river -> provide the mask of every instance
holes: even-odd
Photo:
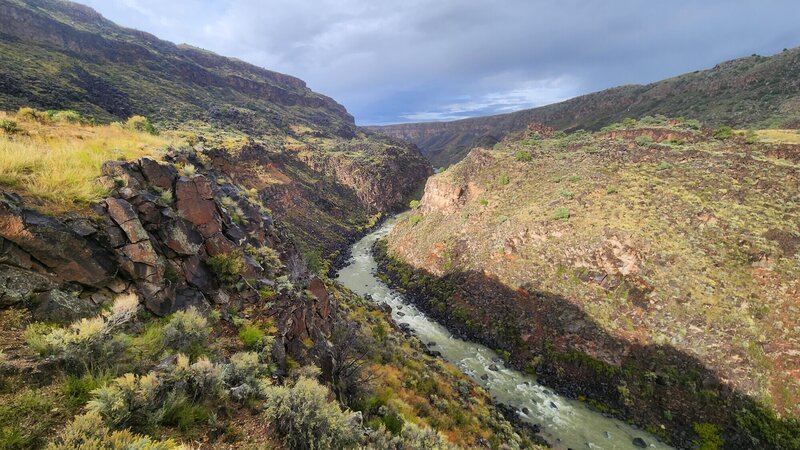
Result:
[[[395,322],[406,324],[422,342],[430,344],[432,349],[440,352],[443,358],[456,366],[487,390],[495,401],[514,407],[522,419],[541,428],[540,435],[556,449],[637,449],[633,439],[640,438],[639,444],[651,449],[667,449],[672,448],[660,442],[653,436],[616,419],[612,419],[590,409],[581,402],[563,397],[538,384],[534,377],[506,367],[496,353],[485,346],[457,338],[444,327],[428,317],[405,299],[403,295],[389,287],[376,276],[377,264],[370,251],[375,241],[388,235],[397,220],[392,218],[353,245],[351,261],[338,272],[338,281],[353,291],[363,296],[369,295],[377,304],[385,303],[392,307],[392,316]]]

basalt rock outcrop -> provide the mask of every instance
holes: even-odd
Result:
[[[161,162],[146,158],[131,162],[111,161],[104,164],[102,181],[116,186],[108,197],[93,206],[89,215],[67,217],[49,217],[28,209],[21,198],[11,193],[3,193],[0,203],[0,307],[28,306],[38,320],[67,323],[93,314],[118,294],[131,290],[138,294],[147,308],[156,315],[165,315],[191,306],[205,312],[212,304],[235,307],[254,302],[264,302],[264,292],[271,292],[272,310],[281,333],[277,345],[285,352],[301,352],[303,338],[312,338],[318,343],[330,331],[337,309],[324,284],[310,275],[292,242],[275,223],[273,217],[258,199],[235,184],[223,173],[211,170],[187,176],[178,174],[173,164],[201,164],[191,155],[174,155]],[[241,281],[233,285],[221,283],[209,264],[209,257],[232,255],[242,258]],[[275,250],[280,257],[280,266],[271,267],[257,256],[264,246]],[[293,287],[309,286],[309,296]],[[285,276],[283,284],[276,279]]]

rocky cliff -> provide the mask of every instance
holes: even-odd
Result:
[[[0,109],[13,111],[21,107],[74,110],[97,122],[124,120],[135,114],[146,115],[161,131],[176,130],[228,155],[226,161],[218,160],[226,173],[248,188],[268,194],[276,214],[284,220],[305,254],[314,254],[313,259],[324,262],[378,215],[402,207],[432,171],[415,146],[358,129],[342,104],[309,89],[302,80],[199,49],[176,45],[139,31],[120,27],[85,6],[58,0],[17,1],[0,0]]]
[[[693,130],[677,119],[657,126],[633,123],[615,131],[560,136],[536,127],[491,149],[474,149],[463,161],[428,180],[420,206],[399,223],[388,238],[383,265],[398,284],[412,291],[426,309],[458,331],[507,351],[518,367],[537,372],[542,380],[605,411],[613,411],[651,428],[669,430],[669,440],[682,447],[697,439],[692,430],[696,423],[710,422],[719,428],[729,448],[792,448],[798,418],[798,334],[793,312],[800,306],[800,286],[797,281],[800,235],[796,187],[800,149],[797,145],[752,143],[741,136],[713,139],[707,130]],[[762,411],[760,403],[788,420],[770,431],[749,421],[750,411]]]

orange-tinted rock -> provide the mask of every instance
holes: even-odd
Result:
[[[160,163],[150,158],[145,157],[140,160],[141,171],[146,180],[151,184],[165,190],[169,190],[171,192],[173,183],[177,175],[173,165]]]
[[[178,214],[195,225],[200,233],[205,237],[209,237],[220,231],[220,222],[213,198],[213,193],[210,182],[205,176],[196,176],[190,179],[182,176],[176,183],[176,193]]]

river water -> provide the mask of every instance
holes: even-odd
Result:
[[[538,384],[534,377],[506,367],[496,353],[485,346],[454,337],[446,328],[429,318],[405,299],[403,295],[389,287],[376,276],[377,264],[372,255],[371,249],[375,241],[387,235],[397,221],[393,218],[352,246],[352,259],[339,272],[339,282],[353,291],[363,296],[369,295],[378,304],[385,303],[391,306],[394,322],[407,324],[419,339],[441,353],[443,358],[454,364],[489,392],[495,401],[514,407],[523,420],[540,426],[541,436],[557,449],[637,449],[632,440],[640,437],[649,449],[666,449],[671,448],[647,433],[618,420],[608,418],[586,407],[583,403],[557,395],[547,388]]]

